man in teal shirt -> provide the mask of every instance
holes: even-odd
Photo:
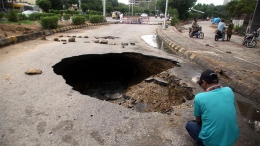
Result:
[[[194,115],[197,120],[189,121],[186,126],[186,129],[192,138],[197,142],[199,146],[233,146],[238,138],[240,133],[237,122],[235,105],[234,94],[231,88],[227,87],[221,87],[218,83],[218,79],[217,75],[214,71],[210,70],[206,70],[201,74],[199,84],[203,88],[204,92],[197,94],[194,99]]]

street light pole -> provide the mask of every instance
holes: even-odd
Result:
[[[134,0],[132,0],[132,17],[133,15],[133,10]]]
[[[166,20],[167,14],[168,4],[168,0],[166,0],[166,5],[165,12],[164,21],[164,25],[162,29],[166,29]]]
[[[79,13],[81,10],[81,0],[78,0],[79,6]]]
[[[103,0],[103,15],[105,19],[106,17],[106,2],[105,1],[107,0]]]
[[[4,5],[3,0],[2,0],[2,5],[4,11]]]

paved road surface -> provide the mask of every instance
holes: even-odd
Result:
[[[113,52],[117,53],[126,52],[134,52],[171,59],[178,61],[182,67],[171,69],[171,72],[189,84],[195,87],[195,93],[199,92],[202,90],[190,81],[191,77],[197,76],[202,70],[195,64],[189,61],[173,55],[167,54],[145,44],[141,38],[142,35],[155,34],[156,25],[132,25],[119,24],[115,25],[90,27],[82,29],[77,29],[62,33],[64,35],[89,36],[89,39],[77,38],[75,43],[62,44],[61,42],[53,42],[52,40],[61,34],[56,34],[47,37],[48,41],[37,40],[25,42],[0,49],[0,78],[1,82],[0,89],[0,132],[1,138],[0,145],[81,145],[138,146],[173,146],[178,145],[189,146],[193,143],[184,128],[186,121],[193,118],[192,111],[192,100],[180,106],[174,107],[174,112],[180,114],[174,115],[168,115],[157,113],[138,113],[124,107],[79,94],[66,84],[63,78],[54,73],[52,67],[64,58],[86,54],[100,54]],[[259,140],[257,140],[257,134],[244,120],[251,117],[246,114],[244,116],[238,107],[239,124],[242,132],[240,139],[236,145],[238,146],[253,145],[259,144]],[[94,36],[108,36],[108,35],[121,37],[112,41],[118,45],[104,45],[92,43]],[[40,75],[30,76],[24,74],[24,71],[31,68],[39,68],[44,72]],[[121,42],[135,43],[135,46],[120,47]],[[253,109],[257,106],[249,101],[246,101],[248,109]],[[236,96],[242,103],[246,100],[240,95],[236,94]],[[83,43],[88,40],[91,43]]]

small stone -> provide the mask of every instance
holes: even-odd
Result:
[[[232,52],[228,51],[225,53],[232,54],[230,53]]]
[[[63,42],[63,44],[66,44],[66,42]]]
[[[72,36],[74,38],[77,36]]]
[[[182,32],[182,31],[180,27],[178,30],[181,34]]]
[[[62,39],[61,41],[66,42],[67,40]]]
[[[50,131],[49,134],[52,134],[54,132]]]
[[[122,48],[124,48],[124,45],[122,45]]]
[[[100,44],[107,44],[109,42],[106,40],[102,40],[101,39]]]
[[[84,36],[84,38],[88,38],[88,36]]]
[[[88,41],[84,41],[84,43],[91,43]]]
[[[29,70],[25,71],[25,74],[33,75],[36,74],[41,74],[43,72],[39,69],[27,69]]]
[[[116,45],[115,42],[112,42],[111,45]]]
[[[209,44],[205,44],[205,46],[209,46]]]
[[[63,35],[58,36],[61,37],[63,37]]]
[[[41,39],[42,40],[46,40],[46,36],[42,36]]]
[[[82,36],[78,36],[78,38],[82,38]]]
[[[71,42],[75,42],[75,38],[73,37],[74,38],[69,38],[69,40],[67,41]]]
[[[135,43],[130,43],[130,45],[135,45]]]
[[[129,44],[127,43],[121,43],[121,45],[126,46]]]
[[[95,43],[99,43],[99,40],[94,40]]]

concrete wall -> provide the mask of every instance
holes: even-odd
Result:
[[[234,19],[233,20],[234,26],[242,26],[244,22],[244,20]]]

